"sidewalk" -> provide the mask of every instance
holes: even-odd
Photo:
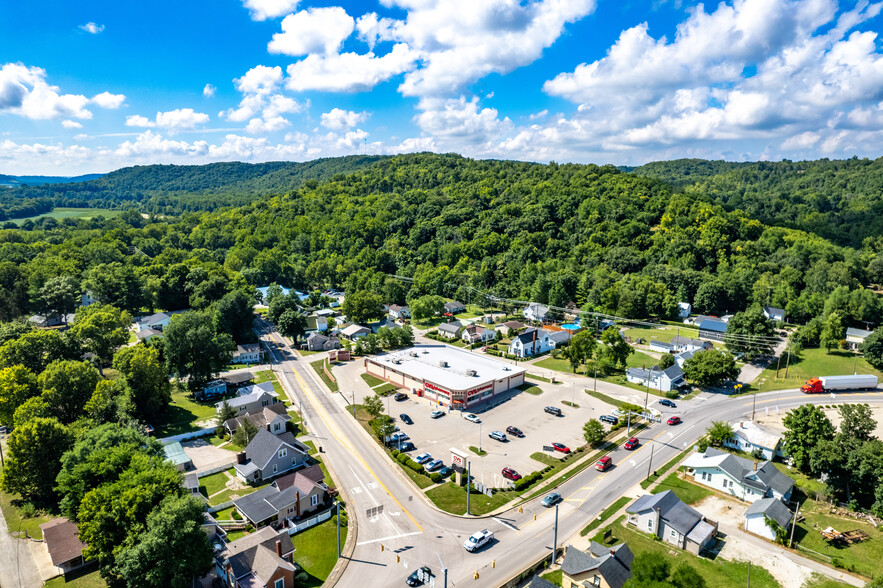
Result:
[[[30,546],[31,540],[14,538],[10,534],[5,519],[0,511],[0,568],[3,572],[0,576],[0,588],[18,588],[24,586],[41,586],[43,582],[39,571],[32,555]]]

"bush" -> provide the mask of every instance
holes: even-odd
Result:
[[[394,456],[392,457],[396,457],[400,454],[399,450],[395,449],[391,449],[391,454]]]
[[[432,482],[436,483],[440,483],[442,480],[442,476],[441,474],[437,472],[433,472],[429,476]]]
[[[231,514],[232,519],[237,521],[242,519],[242,515],[236,510],[234,509]]]
[[[517,492],[525,489],[529,487],[541,479],[544,472],[536,471],[522,478],[514,483],[514,488]]]
[[[699,452],[705,452],[709,445],[710,444],[708,438],[703,436],[704,437],[700,438],[697,442],[697,445]]]
[[[665,397],[669,399],[675,399],[679,396],[679,392],[676,390],[670,390],[665,393]]]
[[[21,515],[25,518],[32,518],[37,515],[37,510],[35,506],[30,502],[24,502],[20,507]]]
[[[396,458],[400,463],[404,464],[410,459],[408,455],[404,453],[400,453]]]

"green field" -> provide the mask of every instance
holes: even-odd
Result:
[[[883,380],[883,372],[873,368],[860,356],[856,357],[853,352],[840,350],[832,350],[830,354],[823,349],[810,348],[802,351],[799,357],[792,357],[788,366],[788,377],[784,378],[788,362],[786,353],[781,359],[778,378],[776,374],[776,364],[765,370],[752,386],[760,392],[801,387],[811,377],[837,375],[848,375],[856,372],[860,374],[874,374]]]
[[[321,586],[327,578],[337,561],[337,531],[336,520],[332,517],[331,519],[292,536],[295,551],[293,555],[294,562],[300,566],[310,577],[306,582],[297,585],[310,588]],[[345,544],[348,528],[341,526],[341,547]]]
[[[453,482],[449,482],[428,490],[425,494],[442,510],[455,514],[465,514],[466,508],[466,492],[464,488]],[[470,498],[470,513],[479,516],[489,513],[515,498],[518,494],[513,491],[496,492],[492,497],[473,493]]]
[[[62,587],[73,588],[104,588],[107,586],[103,579],[99,576],[99,571],[97,570],[82,575],[79,571],[67,575],[67,579],[64,575],[49,579],[44,585],[45,588],[58,588]]]
[[[98,208],[63,208],[59,207],[50,212],[30,217],[16,219],[12,219],[17,225],[21,225],[27,220],[34,220],[44,217],[54,218],[59,220],[68,218],[81,219],[88,219],[100,216],[113,217],[120,215],[123,211]]]

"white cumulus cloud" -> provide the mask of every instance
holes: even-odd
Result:
[[[268,46],[268,52],[296,56],[318,53],[331,54],[336,52],[340,46],[354,31],[355,20],[341,7],[327,7],[325,8],[311,8],[285,17],[281,24],[282,32],[274,34]]]
[[[348,129],[356,126],[367,119],[367,112],[357,112],[345,110],[338,108],[333,108],[331,111],[321,114],[321,124],[325,127],[334,130],[339,130]]]
[[[78,122],[70,120],[63,120],[61,124],[65,128],[71,129],[74,128],[82,128],[82,124]]]
[[[99,25],[93,22],[89,22],[79,27],[82,30],[93,35],[101,33],[105,29],[105,25]]]
[[[207,123],[210,119],[208,114],[196,112],[191,108],[184,108],[163,112],[157,112],[155,119],[151,120],[141,115],[133,115],[126,118],[126,126],[150,128],[153,127],[162,128],[172,132],[192,129],[200,125]]]
[[[280,130],[288,126],[291,122],[280,115],[301,112],[306,106],[278,91],[284,75],[280,66],[270,67],[260,65],[253,68],[241,77],[234,80],[234,85],[243,96],[238,106],[221,112],[221,116],[233,122],[249,121],[245,131],[252,134],[263,134]]]
[[[8,63],[0,67],[0,113],[9,113],[31,119],[40,120],[59,118],[68,118],[91,119],[92,113],[85,108],[89,102],[88,98],[82,95],[70,94],[61,94],[58,87],[50,85],[46,82],[46,72],[42,68],[26,66],[20,63]]]
[[[102,108],[109,109],[117,109],[121,107],[125,101],[126,96],[122,94],[112,94],[106,91],[92,97],[91,102]]]
[[[209,83],[204,86],[203,91],[203,96],[207,98],[211,98],[215,95],[217,88]]]
[[[395,45],[389,53],[378,57],[373,53],[361,54],[350,52],[325,56],[313,54],[287,67],[288,77],[285,87],[294,91],[356,92],[369,90],[376,85],[412,68],[419,54],[409,49],[407,45],[399,43]]]
[[[298,0],[245,0],[243,4],[250,11],[252,19],[257,21],[261,21],[278,17],[292,12],[298,4]]]

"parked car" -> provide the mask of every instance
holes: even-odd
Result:
[[[561,409],[551,406],[547,406],[543,408],[545,412],[556,416],[563,416]]]
[[[672,416],[667,420],[667,424],[670,425],[676,425],[681,423],[682,422],[679,416]]]
[[[505,434],[499,431],[491,431],[493,432],[489,433],[489,437],[498,441],[502,442],[506,442],[507,438]]]
[[[597,461],[596,466],[597,471],[606,471],[612,464],[612,458],[608,456],[603,456]]]
[[[618,418],[615,417],[610,415],[602,415],[598,417],[600,421],[608,423],[612,425],[615,425],[619,423]]]
[[[486,529],[475,533],[468,538],[464,543],[464,548],[470,552],[474,552],[492,541],[494,536],[492,532]]]
[[[399,392],[394,395],[394,400],[399,401],[403,401],[408,399],[408,395],[407,394],[402,392]]]
[[[423,464],[432,460],[432,457],[430,453],[421,453],[423,454],[418,454],[414,459],[417,463],[422,464]]]
[[[477,415],[470,413],[471,414],[467,414],[464,418],[469,421],[475,423],[480,423],[481,421],[479,417]]]
[[[627,450],[632,450],[640,445],[639,439],[636,437],[632,437],[625,442],[624,447]]]
[[[541,502],[542,506],[549,508],[562,501],[562,498],[560,494],[556,492],[553,492],[546,496]]]
[[[431,570],[428,566],[424,566],[417,569],[408,576],[406,580],[406,584],[413,587],[422,584],[427,581],[433,576]]]
[[[515,481],[520,480],[522,476],[513,469],[507,467],[502,469],[502,473],[503,477]]]
[[[427,472],[432,472],[444,466],[442,460],[438,459],[434,459],[426,464],[425,468]]]
[[[404,413],[400,414],[400,420],[404,423],[408,425],[412,425],[413,421],[409,415],[408,415]]]
[[[567,454],[569,454],[571,451],[567,446],[561,443],[553,442],[551,445],[555,451],[561,452]]]
[[[435,410],[430,413],[430,417],[433,419],[437,419],[444,416],[446,413],[443,411],[439,410]]]
[[[676,404],[672,401],[668,399],[663,399],[659,400],[659,404],[660,404],[667,407],[674,408],[676,407]]]
[[[516,427],[512,426],[508,426],[506,430],[506,432],[516,437],[523,438],[524,434],[521,430]]]
[[[410,441],[404,441],[406,442],[402,442],[399,448],[400,452],[407,452],[412,451],[416,449],[416,446]]]
[[[452,474],[454,470],[446,466],[443,466],[442,468],[438,470],[438,472],[442,477],[446,477]]]

